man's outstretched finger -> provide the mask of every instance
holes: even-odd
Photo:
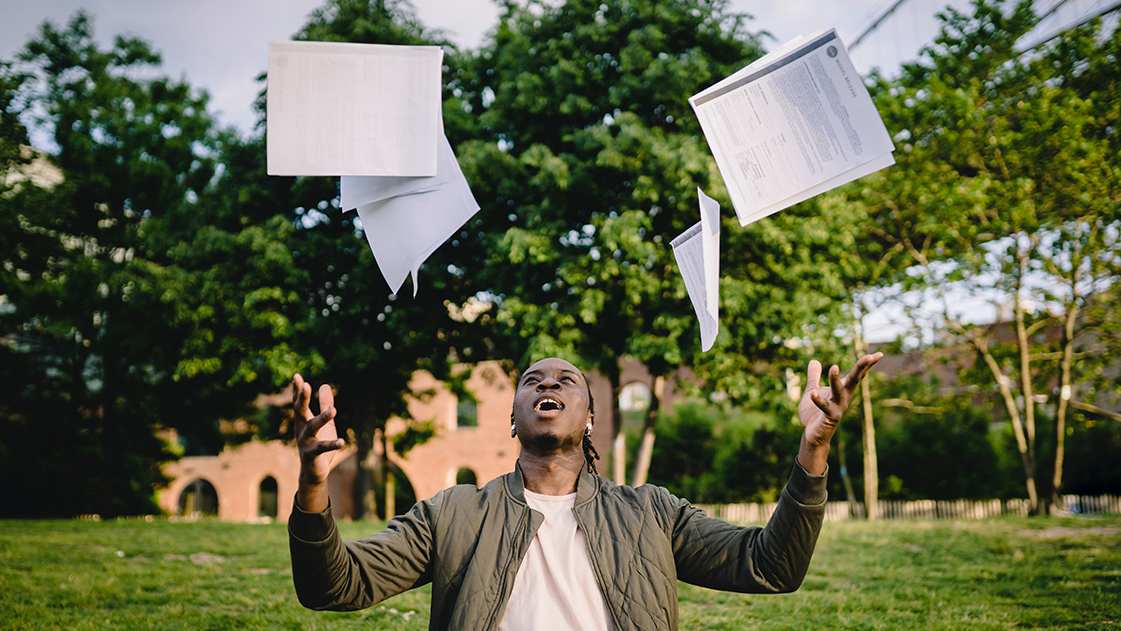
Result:
[[[334,406],[333,399],[333,390],[327,383],[320,386],[318,393],[319,409],[321,413],[325,412]]]
[[[346,442],[341,439],[337,439],[332,441],[318,441],[307,448],[308,455],[314,458],[324,453],[337,450],[343,447]]]
[[[293,376],[292,387],[292,401],[294,409],[297,413],[301,412],[301,406],[305,411],[308,404],[308,398],[305,392],[306,383],[303,379],[301,375],[297,374]]]
[[[852,372],[855,373],[855,377],[849,379],[856,382],[860,381],[870,372],[871,368],[884,356],[881,351],[871,355],[865,355],[859,359]]]
[[[822,367],[820,363],[816,360],[811,360],[808,365],[807,370],[807,380],[806,391],[812,391],[820,386],[820,378]]]
[[[838,411],[838,404],[832,400],[826,400],[822,390],[818,389],[811,392],[810,396],[812,401],[827,418],[834,421],[839,419],[841,415]]]
[[[307,420],[300,438],[306,439],[315,438],[323,427],[328,423],[334,420],[336,410],[332,407],[324,410],[321,414]]]
[[[844,389],[847,384],[841,379],[839,366],[835,364],[830,367],[828,377],[832,400],[837,402],[844,401]]]

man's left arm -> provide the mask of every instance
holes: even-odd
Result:
[[[672,546],[679,580],[713,589],[746,593],[786,593],[794,591],[801,585],[809,566],[824,516],[826,496],[825,474],[811,475],[796,463],[780,497],[776,509],[765,527],[741,527],[706,515],[699,509],[676,497],[676,519],[672,527]]]
[[[842,416],[851,402],[859,382],[883,355],[877,354],[863,356],[843,379],[836,365],[829,370],[829,386],[820,386],[821,366],[816,360],[809,362],[807,385],[799,407],[799,418],[804,428],[796,463],[776,509],[766,527],[738,527],[707,516],[681,500],[673,529],[673,547],[679,578],[684,581],[716,589],[755,593],[783,593],[796,590],[805,578],[823,519],[826,499],[827,456],[831,439]]]

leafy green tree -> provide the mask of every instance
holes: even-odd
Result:
[[[811,208],[745,231],[727,214],[722,247],[722,334],[711,358],[700,358],[695,320],[668,243],[697,220],[697,186],[724,200],[728,199],[687,98],[761,55],[759,39],[747,30],[747,17],[731,13],[727,1],[508,3],[494,35],[474,57],[474,67],[461,78],[465,106],[478,120],[478,141],[465,143],[462,159],[478,177],[477,192],[493,239],[483,281],[495,306],[496,339],[506,340],[505,353],[521,362],[541,354],[563,354],[604,374],[619,394],[619,357],[636,357],[658,381],[681,365],[700,365],[710,389],[732,390],[740,401],[759,391],[754,372],[760,359],[774,356],[792,332],[788,322],[808,320],[831,308],[839,283],[828,291],[814,282],[833,275],[819,265],[842,248]],[[659,407],[655,401],[648,414],[643,451],[631,483],[643,483]],[[622,449],[616,442],[615,478],[622,482]],[[801,290],[805,282],[814,287],[811,297]]]
[[[164,79],[133,79],[159,58],[140,40],[118,38],[111,50],[100,51],[92,41],[92,20],[79,12],[62,31],[47,22],[19,56],[26,68],[17,87],[20,105],[5,112],[31,121],[51,138],[51,160],[65,179],[48,190],[24,182],[18,195],[3,199],[5,217],[17,226],[15,247],[3,253],[9,276],[4,290],[11,307],[2,315],[5,333],[17,340],[13,354],[28,376],[23,409],[8,419],[24,429],[5,432],[20,465],[33,473],[23,509],[32,512],[99,512],[113,514],[151,509],[151,486],[160,479],[156,463],[163,457],[161,444],[150,429],[152,414],[167,407],[150,386],[166,375],[168,346],[157,342],[166,310],[158,297],[159,269],[146,255],[145,236],[151,217],[175,206],[190,206],[193,192],[204,188],[215,170],[206,152],[215,145],[204,97],[186,85]],[[32,437],[47,428],[48,449],[30,448]]]
[[[896,264],[882,280],[894,289],[926,291],[925,312],[934,315],[933,327],[946,330],[973,347],[981,370],[973,373],[997,388],[1014,432],[1027,492],[1035,513],[1045,512],[1047,492],[1040,493],[1038,463],[1045,450],[1037,438],[1037,404],[1046,397],[1048,377],[1061,371],[1069,387],[1079,310],[1117,280],[1117,173],[1109,164],[1118,144],[1106,121],[1112,104],[1103,108],[1074,89],[1072,65],[1108,74],[1112,38],[1096,39],[1082,31],[1066,34],[1056,47],[1024,55],[1016,51],[1016,43],[1036,22],[1028,1],[1008,8],[1004,2],[978,1],[970,15],[947,9],[942,33],[918,64],[907,66],[899,82],[879,85],[877,103],[900,145],[897,166],[865,181],[860,192],[871,221],[868,234]],[[1011,306],[1008,325],[980,326],[965,319],[958,303],[968,294]],[[1048,348],[1046,330],[1063,321],[1071,323],[1058,352]],[[1064,357],[1068,368],[1057,372],[1045,362]]]
[[[471,344],[464,342],[462,321],[455,320],[448,305],[460,306],[474,293],[462,259],[470,241],[466,236],[456,236],[423,265],[419,275],[422,284],[417,295],[391,296],[364,237],[355,213],[340,212],[337,180],[326,178],[277,178],[264,175],[264,136],[247,140],[232,194],[250,207],[261,205],[282,215],[293,229],[290,242],[299,275],[297,291],[308,315],[294,330],[293,348],[304,359],[298,367],[310,381],[331,383],[337,390],[338,425],[352,432],[360,468],[355,503],[363,515],[374,516],[378,497],[394,498],[393,490],[375,493],[375,477],[392,486],[392,469],[387,462],[370,461],[376,439],[386,446],[395,439],[384,432],[386,421],[395,416],[410,419],[407,404],[412,395],[409,385],[415,371],[424,368],[439,378],[452,380],[452,362],[471,358]],[[445,76],[456,76],[456,51],[436,32],[424,30],[408,1],[329,0],[309,17],[295,39],[407,45],[445,45]],[[453,143],[459,128],[454,108],[445,107],[445,127]],[[473,223],[464,227],[464,233],[480,229]],[[396,512],[391,500],[385,509],[387,514]],[[444,97],[455,102],[449,88]],[[396,438],[411,441],[415,434]]]
[[[158,75],[160,57],[141,39],[118,37],[107,51],[94,44],[92,18],[80,11],[61,29],[47,22],[20,55],[14,82],[4,92],[17,95],[5,111],[5,130],[11,120],[24,121],[49,143],[44,158],[58,174],[56,183],[21,182],[14,194],[0,197],[4,223],[13,226],[13,247],[3,252],[5,308],[0,319],[18,393],[7,403],[5,448],[16,457],[5,461],[5,470],[31,482],[19,490],[26,495],[9,504],[25,514],[134,513],[154,511],[153,489],[163,481],[159,465],[173,456],[155,430],[173,428],[210,451],[221,447],[217,420],[244,414],[258,393],[274,387],[277,374],[289,374],[297,356],[286,347],[294,315],[298,321],[302,304],[293,290],[290,248],[280,243],[290,226],[278,221],[250,224],[250,218],[236,216],[215,189],[223,175],[217,164],[236,138],[216,127],[206,109],[208,96],[188,85]]]

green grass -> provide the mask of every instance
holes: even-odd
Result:
[[[681,585],[681,629],[887,629],[891,630],[924,629],[1121,629],[1121,517],[1102,518],[1005,518],[986,521],[941,521],[826,524],[809,574],[800,592],[781,596],[743,596]],[[321,613],[302,610],[293,594],[284,525],[150,522],[0,521],[0,629],[15,631],[50,629],[159,629],[163,630],[292,629],[427,629],[429,595],[427,588],[404,594],[376,608],[356,613]],[[344,537],[357,538],[378,528],[369,524],[341,524]]]

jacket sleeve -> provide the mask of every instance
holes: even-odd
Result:
[[[810,475],[796,464],[771,519],[765,527],[739,527],[705,515],[701,510],[667,493],[675,519],[670,526],[673,551],[679,578],[685,582],[714,589],[750,593],[785,593],[794,591],[800,586],[807,572],[824,516],[826,496],[826,475]]]
[[[321,610],[350,611],[372,606],[401,592],[430,582],[428,568],[433,552],[433,519],[439,509],[441,494],[417,504],[406,514],[392,519],[384,530],[359,541],[342,541],[329,509],[321,513],[306,513],[294,504],[288,527],[294,584],[300,603],[307,608]]]

